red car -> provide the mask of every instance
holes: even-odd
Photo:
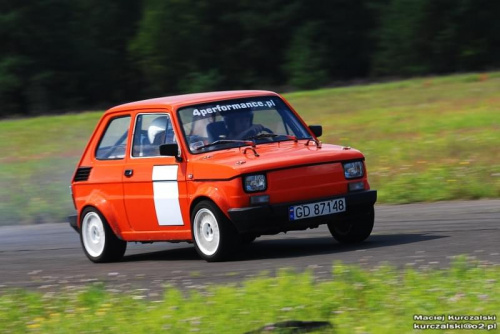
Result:
[[[128,242],[184,241],[193,243],[200,256],[209,262],[227,259],[240,244],[250,242],[262,235],[317,227],[326,223],[335,240],[348,243],[361,242],[370,236],[374,222],[374,207],[377,193],[369,187],[364,156],[351,147],[323,144],[318,140],[322,133],[321,125],[307,126],[286,100],[276,93],[268,91],[226,91],[165,97],[120,105],[105,112],[91,137],[74,174],[71,189],[77,214],[70,217],[70,224],[80,235],[84,252],[92,262],[117,261],[123,256]]]

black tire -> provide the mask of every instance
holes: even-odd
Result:
[[[86,208],[81,215],[80,238],[85,255],[93,262],[97,263],[112,262],[120,260],[123,256],[128,242],[118,239],[113,232],[104,216],[95,208]]]
[[[360,215],[355,218],[349,220],[336,222],[336,221],[329,223],[328,224],[329,231],[336,240],[341,243],[349,243],[347,244],[357,243],[361,242],[367,239],[370,235],[373,229],[374,223],[374,208],[372,207],[365,213]]]
[[[205,200],[197,204],[194,208],[191,215],[192,231],[192,236],[196,250],[200,256],[208,262],[215,262],[227,260],[233,255],[239,240],[238,235],[236,231],[229,220],[213,202]]]

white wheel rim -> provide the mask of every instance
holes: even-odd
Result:
[[[82,225],[82,237],[84,246],[87,252],[93,257],[99,257],[102,253],[104,249],[105,243],[105,235],[104,226],[102,221],[98,214],[94,212],[89,212],[91,213],[86,214],[83,220]]]
[[[194,220],[194,233],[195,241],[198,247],[202,253],[208,256],[213,255],[217,250],[219,246],[220,238],[220,232],[217,220],[214,215],[210,210],[206,209],[200,209],[196,214]]]

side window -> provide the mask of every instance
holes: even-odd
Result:
[[[127,141],[130,122],[130,116],[126,116],[124,117],[114,118],[109,123],[105,131],[100,140],[96,153],[96,158],[100,160],[108,160],[123,159],[125,156],[126,145]]]
[[[176,142],[172,124],[170,118],[167,114],[160,114],[157,113],[153,114],[142,114],[137,116],[134,134],[132,150],[132,157],[148,157],[159,156],[159,146],[163,144],[171,144]]]

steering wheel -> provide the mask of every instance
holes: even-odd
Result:
[[[273,134],[273,131],[271,129],[261,126],[263,127],[259,130],[255,128],[252,128],[247,135],[247,136],[252,137],[250,136],[255,136],[259,135],[259,134],[264,132],[266,133]]]
[[[253,139],[258,139],[265,142],[269,142],[273,141],[272,137],[276,136],[272,130],[266,127],[263,127],[259,130],[254,129],[250,132],[254,133],[248,138]],[[267,136],[266,134],[267,132]]]
[[[256,129],[256,125],[254,125],[249,129],[242,133],[244,134],[240,136],[237,138],[242,138],[242,139],[255,137],[256,136],[263,132],[270,133],[268,134],[272,134],[274,133],[272,130],[261,125],[259,130],[257,127]]]

